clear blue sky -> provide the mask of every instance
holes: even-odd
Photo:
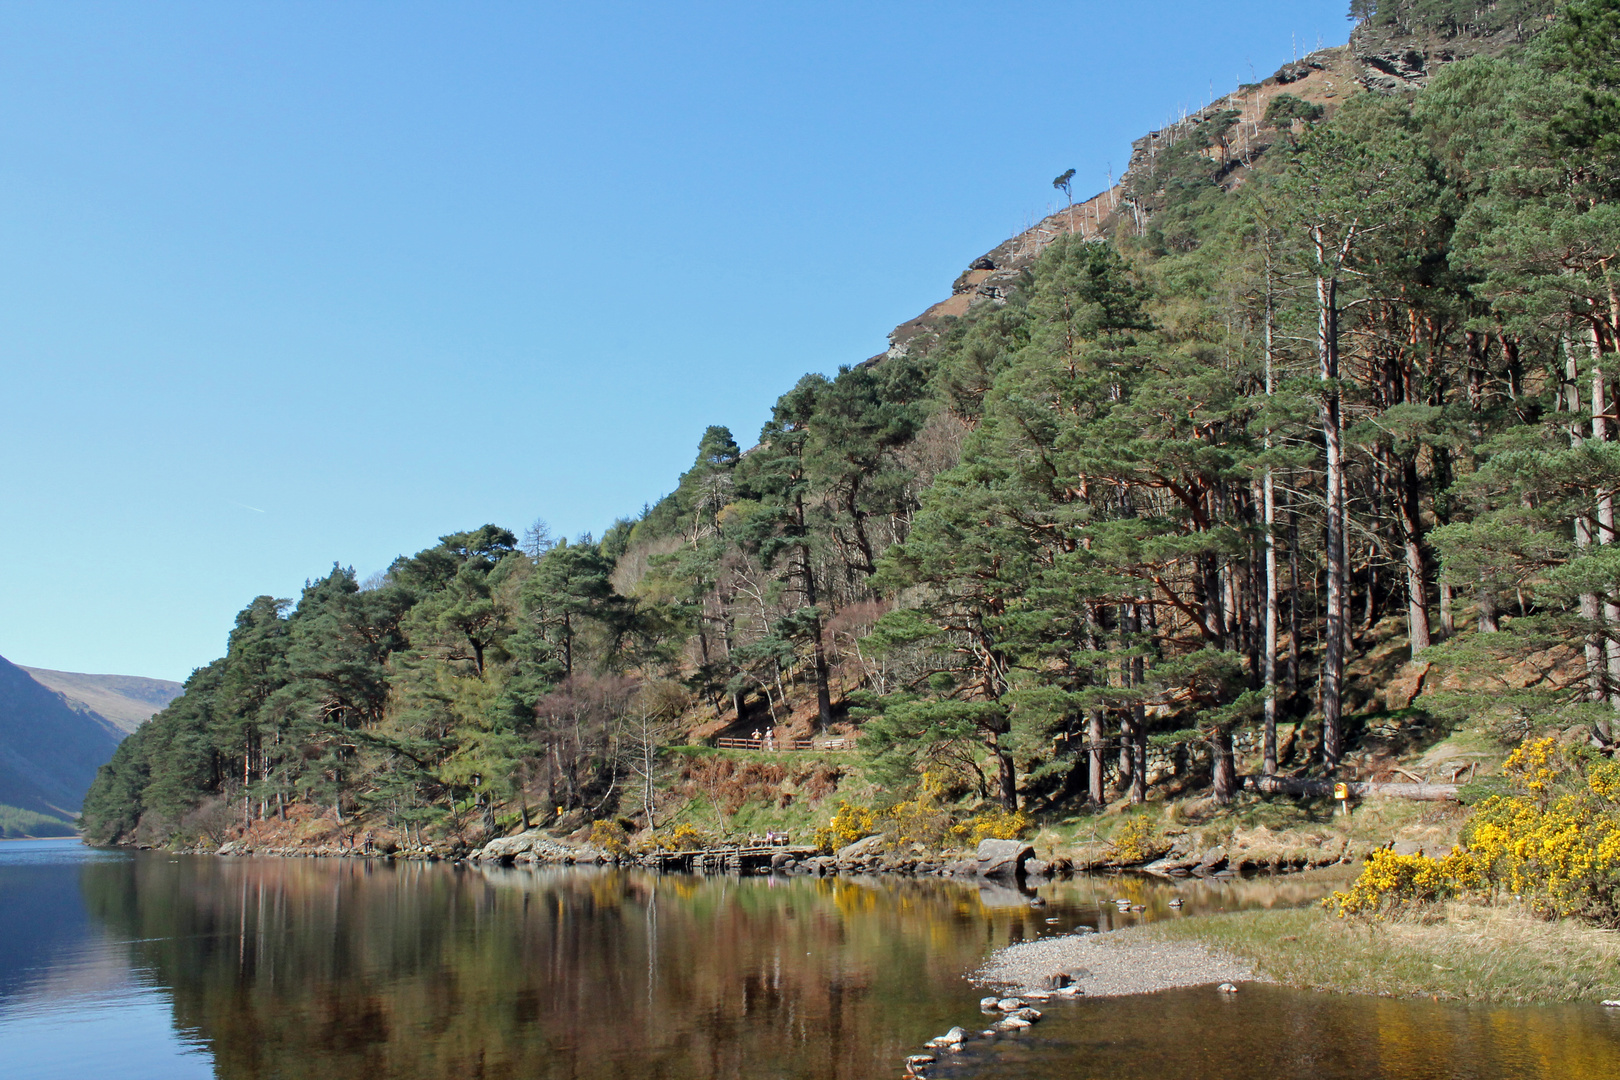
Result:
[[[745,445],[797,376],[859,361],[883,349],[887,331],[941,298],[968,262],[1050,209],[1052,176],[1074,166],[1077,197],[1124,167],[1132,138],[1317,46],[1347,39],[1346,1],[998,3],[4,3],[0,20],[0,654],[20,664],[179,679],[221,653],[235,613],[258,593],[288,596],[338,561],[366,575],[448,533],[492,521],[519,531],[538,516],[566,535],[600,530],[671,488],[707,423],[728,424]]]

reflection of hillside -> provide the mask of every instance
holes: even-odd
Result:
[[[7,865],[0,875],[0,908],[6,922],[5,933],[0,933],[0,1004],[4,1004],[22,992],[34,992],[34,985],[51,971],[63,953],[71,951],[88,932],[86,916],[79,897],[78,867],[68,865],[41,864]]]
[[[210,1043],[222,1078],[522,1075],[526,1076],[737,1075],[762,1061],[774,1062],[783,1076],[865,1076],[888,1073],[919,1040],[950,1024],[974,994],[959,978],[990,946],[1036,933],[1042,911],[983,906],[975,889],[938,882],[884,882],[881,887],[848,880],[693,879],[612,872],[545,872],[286,860],[143,859],[86,873],[87,904],[174,992],[178,1024]]]
[[[1037,1080],[1092,1076],[1120,1080],[1159,1080],[1188,1077],[1240,1080],[1453,1080],[1518,1080],[1532,1077],[1559,1080],[1609,1080],[1620,1073],[1620,1025],[1584,1006],[1518,1008],[1296,992],[1256,984],[1231,997],[1199,989],[1172,991],[1145,998],[1101,999],[1081,1004],[1071,1015],[1043,1025],[1041,1046],[1003,1044],[980,1075]]]

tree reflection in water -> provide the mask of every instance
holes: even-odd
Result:
[[[867,1078],[899,1075],[901,1061],[931,1036],[975,1019],[978,992],[961,977],[995,946],[1069,928],[1173,916],[1166,886],[1118,879],[1047,886],[1041,909],[1016,891],[933,880],[699,878],[614,871],[500,869],[347,861],[144,857],[83,867],[85,904],[173,994],[178,1025],[210,1045],[221,1080],[268,1078],[661,1077]],[[1620,1022],[1579,1010],[1491,1010],[1298,994],[1258,987],[1231,1000],[1206,990],[1051,1006],[1048,1021],[1019,1039],[979,1045],[938,1076],[1285,1077],[1620,1076]],[[1188,910],[1308,902],[1325,886],[1287,880],[1184,888]],[[1121,894],[1148,908],[1123,917],[1108,903]]]

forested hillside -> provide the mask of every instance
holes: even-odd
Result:
[[[84,804],[86,830],[104,842],[188,841],[299,808],[406,834],[493,830],[562,810],[651,827],[659,750],[703,730],[839,726],[853,733],[889,799],[919,790],[1035,811],[1150,797],[1150,748],[1180,749],[1202,763],[1217,800],[1238,787],[1235,741],[1252,732],[1258,772],[1332,776],[1369,720],[1403,707],[1349,686],[1351,665],[1396,633],[1433,672],[1421,706],[1435,717],[1480,716],[1510,732],[1555,719],[1612,747],[1620,698],[1620,546],[1614,542],[1620,259],[1620,0],[1354,0],[1363,49],[1326,50],[1142,140],[1122,182],[977,262],[950,303],[903,327],[889,353],[831,376],[808,375],[781,397],[751,450],[712,426],[672,494],[598,537],[555,542],[540,523],[521,535],[493,525],[450,534],[366,584],[338,565],[293,599],[258,597],[239,614],[226,656],[192,674],[181,697],[122,744]]]

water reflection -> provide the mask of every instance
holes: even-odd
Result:
[[[1048,1020],[1031,1030],[1034,1036],[969,1046],[969,1052],[935,1073],[939,1080],[985,1076],[1030,1078],[1107,1077],[1116,1080],[1191,1078],[1202,1080],[1515,1080],[1596,1080],[1620,1075],[1620,1017],[1591,1006],[1508,1008],[1291,992],[1268,986],[1251,986],[1231,997],[1203,989],[1178,990],[1144,997],[1086,1001],[1048,1011]]]
[[[129,862],[124,854],[91,851],[72,839],[0,843],[0,1060],[6,1080],[54,1080],[65,1077],[117,1076],[125,1080],[183,1080],[214,1075],[208,1056],[194,1039],[172,1027],[172,999],[144,972],[132,965],[130,948],[95,925],[86,912],[81,893],[81,871],[89,862]]]
[[[310,860],[179,858],[155,853],[90,861],[73,868],[81,915],[74,943],[52,939],[53,963],[33,970],[31,1016],[71,1029],[69,999],[81,1018],[93,992],[41,999],[40,988],[83,976],[86,956],[117,959],[116,987],[132,987],[173,1011],[170,1024],[108,996],[105,1010],[170,1042],[78,1040],[38,1077],[184,1075],[205,1046],[219,1078],[670,1077],[898,1077],[900,1062],[931,1036],[975,1019],[978,992],[961,977],[996,946],[1040,936],[1215,910],[1311,902],[1334,884],[1312,878],[1171,883],[1129,878],[1082,879],[1043,886],[1039,906],[1017,889],[933,880],[702,878],[608,871],[556,871]],[[1208,990],[1051,1005],[1047,1020],[1021,1038],[975,1044],[940,1077],[1265,1077],[1591,1077],[1620,1075],[1615,1019],[1591,1009],[1499,1010],[1299,994],[1256,987],[1231,1000]],[[48,1044],[7,1019],[17,1006],[0,1002],[0,1052]],[[0,921],[0,948],[20,948],[8,926]]]
[[[1032,909],[1027,899],[987,906],[979,890],[940,883],[797,879],[705,879],[607,871],[542,871],[282,860],[140,859],[131,866],[90,867],[83,876],[87,906],[173,988],[178,1023],[208,1034],[220,1076],[609,1076],[632,1070],[674,1076],[756,1075],[834,1077],[888,1073],[917,1042],[955,1021],[977,996],[960,976],[992,947],[1045,932],[1048,908]]]

